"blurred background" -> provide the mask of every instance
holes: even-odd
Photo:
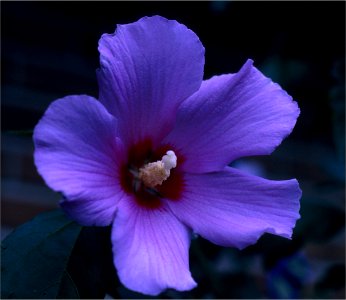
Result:
[[[32,130],[50,103],[60,97],[75,94],[87,94],[97,97],[98,93],[95,71],[99,64],[97,45],[101,34],[113,32],[117,24],[134,22],[142,16],[158,14],[183,23],[197,34],[206,48],[205,79],[217,74],[237,72],[247,58],[253,58],[256,67],[283,87],[299,104],[301,113],[294,131],[271,156],[247,158],[234,162],[234,166],[273,180],[297,178],[303,191],[301,202],[301,217],[296,226],[292,241],[271,235],[264,235],[257,244],[242,251],[219,247],[199,238],[193,240],[190,252],[190,267],[198,287],[192,291],[182,293],[170,290],[159,296],[168,298],[345,298],[345,2],[132,2],[1,2],[1,233],[3,238],[15,227],[29,220],[39,213],[57,207],[58,195],[48,189],[36,171],[33,162]],[[143,298],[140,294],[133,293],[119,285],[117,289],[118,297],[129,298]]]

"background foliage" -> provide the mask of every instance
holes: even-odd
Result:
[[[39,212],[55,207],[58,196],[46,188],[33,167],[30,132],[50,103],[57,98],[73,94],[87,94],[97,97],[98,91],[95,70],[99,65],[97,47],[100,34],[113,32],[116,24],[133,22],[143,16],[158,14],[185,24],[199,36],[206,49],[205,79],[217,74],[236,72],[248,58],[252,58],[259,69],[281,85],[300,105],[301,115],[293,132],[271,156],[242,159],[234,163],[235,166],[270,179],[297,178],[303,191],[301,203],[301,218],[298,222],[292,241],[270,235],[263,236],[257,244],[242,251],[218,247],[200,238],[193,240],[190,252],[191,271],[198,284],[197,289],[182,293],[170,290],[162,294],[160,298],[345,298],[345,2],[132,2],[1,2],[2,44],[1,48],[2,72],[1,84],[2,112],[2,220],[4,226],[15,227]],[[74,247],[73,242],[60,257],[64,262],[64,255],[71,255],[69,261],[57,265],[61,273],[59,289],[54,291],[56,297],[103,298],[106,293],[114,297],[135,298],[144,297],[126,289],[118,282],[109,251],[109,228],[83,228]],[[28,298],[38,297],[27,285],[31,284],[31,273],[23,273],[24,279],[13,284],[6,268],[15,254],[5,249],[11,242],[11,234],[2,245],[2,296],[13,297],[26,288]],[[19,250],[23,254],[33,240],[17,236]],[[68,239],[79,230],[60,214],[56,225],[66,222],[75,229],[64,233]],[[17,154],[27,157],[23,164],[18,166]],[[43,269],[44,263],[36,256],[36,267]],[[48,217],[39,217],[30,224],[46,221]],[[16,234],[30,230],[25,224]],[[5,288],[12,284],[13,294],[8,294]],[[47,268],[41,275],[42,285],[46,277]],[[28,146],[24,152],[20,152],[26,142]],[[43,252],[44,246],[40,244],[36,247]]]

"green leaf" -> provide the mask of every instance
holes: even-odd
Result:
[[[73,283],[66,270],[67,265],[70,255],[81,229],[81,227],[66,217],[61,210],[55,210],[38,215],[32,220],[20,226],[3,241],[2,246],[2,264],[1,269],[2,275],[1,298],[52,298],[72,296],[78,296],[78,292]]]

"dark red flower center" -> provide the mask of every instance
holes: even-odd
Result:
[[[156,208],[161,206],[162,198],[173,200],[177,200],[180,198],[184,185],[182,173],[179,170],[179,166],[182,161],[182,157],[176,153],[177,157],[177,168],[172,169],[169,177],[160,185],[156,186],[153,188],[148,188],[138,177],[138,172],[142,167],[151,162],[155,162],[162,159],[163,155],[165,155],[168,150],[173,150],[171,146],[169,145],[162,146],[154,149],[150,139],[146,139],[129,148],[128,153],[127,162],[121,167],[121,185],[126,192],[134,195],[137,202],[140,205],[151,208]]]

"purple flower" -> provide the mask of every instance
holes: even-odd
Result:
[[[106,226],[112,224],[112,241],[115,265],[121,282],[130,289],[146,294],[157,295],[165,289],[189,290],[196,286],[189,270],[188,253],[192,231],[219,245],[241,249],[256,242],[265,232],[290,238],[299,214],[300,189],[296,180],[273,181],[250,175],[226,165],[243,156],[270,154],[292,130],[299,114],[299,108],[289,95],[254,67],[249,59],[237,74],[219,75],[203,82],[204,49],[198,37],[190,30],[177,22],[156,16],[143,18],[134,23],[118,26],[115,34],[103,34],[99,43],[101,68],[97,70],[100,92],[98,101],[86,95],[69,96],[52,103],[34,130],[35,160],[38,171],[53,190],[62,192],[66,199],[60,203],[66,213],[83,226]]]

